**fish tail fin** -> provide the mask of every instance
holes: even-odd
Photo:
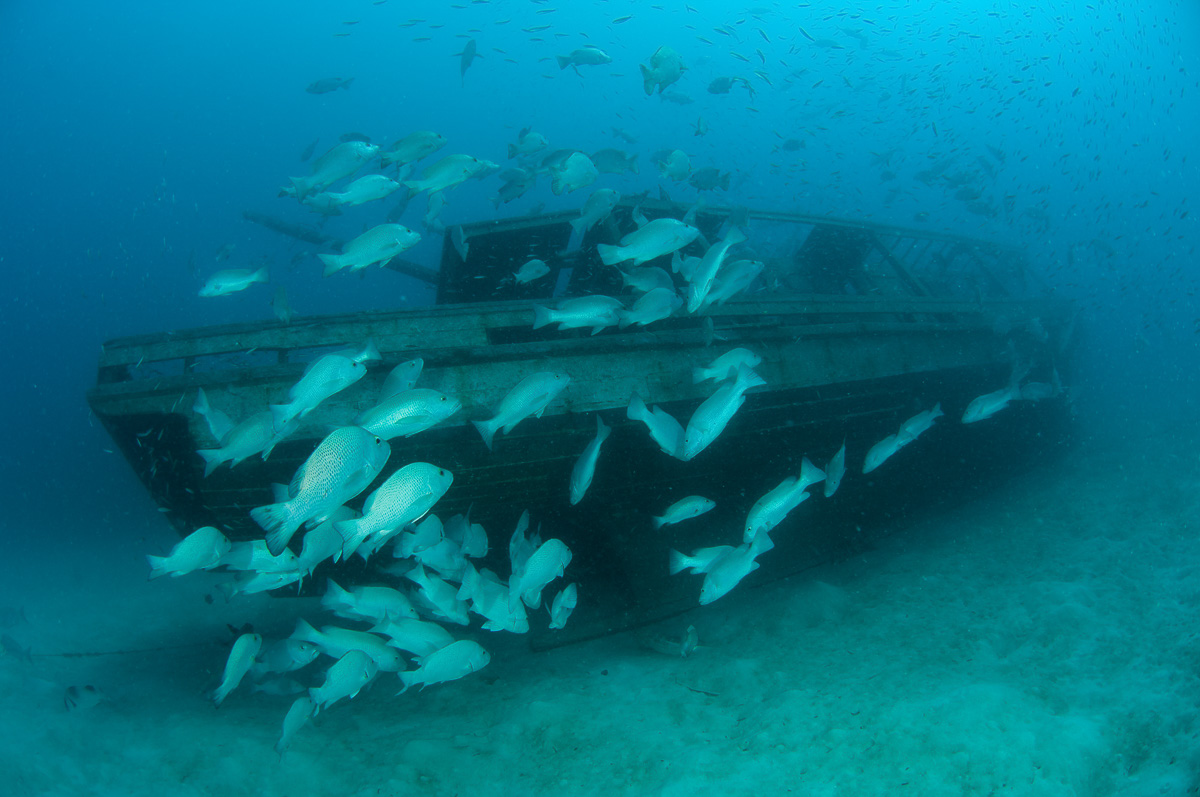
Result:
[[[649,411],[638,393],[634,392],[631,396],[626,415],[629,419],[637,421],[643,421],[649,416]]]
[[[944,417],[944,412],[940,402],[937,402],[931,413],[931,418]]]
[[[669,574],[674,575],[689,567],[688,557],[674,549],[669,549]]]
[[[518,149],[515,144],[509,143],[508,146],[508,159],[512,159],[516,157],[518,153]]]
[[[250,514],[252,519],[267,532],[265,541],[272,556],[279,556],[284,550],[300,524],[298,520],[294,517],[289,503],[285,502],[263,506],[253,509]]]
[[[221,449],[204,449],[197,450],[197,454],[204,460],[205,464],[204,477],[208,477],[217,467],[225,461],[224,457]]]
[[[318,254],[318,257],[324,265],[324,269],[323,276],[327,277],[341,269],[346,265],[343,261],[341,255],[323,254]]]
[[[415,671],[399,672],[399,677],[404,687],[397,694],[402,694],[408,690],[414,683],[416,674]]]
[[[251,277],[251,282],[260,282],[265,283],[269,282],[269,272],[268,267],[264,266],[257,270]]]
[[[224,683],[223,683],[211,693],[210,698],[218,708],[232,689]]]
[[[609,436],[611,432],[611,428],[605,424],[599,414],[596,415],[597,425],[597,439],[601,442],[605,441]]]
[[[639,67],[643,80],[645,94],[648,96],[653,94],[654,88],[654,80],[651,72],[645,65],[639,64]]]
[[[355,79],[353,76],[352,78],[346,79],[342,82],[339,88],[344,89],[348,89]]]
[[[166,565],[167,557],[163,557],[151,555],[146,556],[151,572],[148,578],[153,579],[160,577],[166,574]]]
[[[709,378],[708,374],[706,373],[707,369],[703,367],[698,366],[693,368],[692,375],[693,384],[698,384]]]
[[[560,70],[565,70],[571,64],[571,60],[569,56],[556,55],[556,57]]]
[[[471,422],[480,433],[489,451],[493,450],[493,439],[497,427],[490,421],[475,421]]]
[[[824,480],[826,477],[826,473],[816,466],[806,457],[803,457],[799,478],[799,482],[808,485],[814,484]]]
[[[289,177],[291,183],[297,199],[302,199],[311,191],[311,187],[305,178]]]
[[[603,244],[599,244],[597,248],[602,261],[606,265],[614,265],[628,259],[624,254],[622,247],[613,245]]]
[[[208,400],[206,393],[203,388],[199,388],[192,408],[194,412],[205,417],[211,410],[211,406]]]
[[[536,330],[553,323],[550,310],[544,306],[536,305],[533,307],[535,319],[532,328]]]
[[[658,516],[652,516],[651,520],[653,525],[656,530],[661,528],[665,524],[666,520],[664,517]]]
[[[627,159],[627,167],[631,173],[636,174],[634,175],[640,174],[640,168],[637,162],[638,154],[635,154]]]

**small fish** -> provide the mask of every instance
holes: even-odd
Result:
[[[693,368],[693,385],[710,379],[720,382],[734,376],[741,367],[752,369],[761,363],[761,357],[748,349],[739,347],[732,349],[718,357],[708,366],[697,367]]]
[[[903,443],[896,434],[892,434],[879,441],[869,449],[864,461],[862,473],[867,474],[876,469],[903,447]]]
[[[688,179],[690,185],[700,191],[709,191],[719,189],[729,191],[731,174],[727,172],[722,172],[714,167],[707,167],[692,172]]]
[[[679,457],[685,461],[690,460],[710,445],[721,433],[729,421],[745,401],[745,391],[751,387],[762,385],[766,383],[755,373],[744,367],[738,370],[735,381],[724,385],[698,407],[687,424]]]
[[[768,534],[758,534],[751,543],[746,543],[722,554],[712,561],[705,575],[700,594],[700,605],[706,605],[727,594],[744,578],[759,567],[756,558],[774,547]]]
[[[903,422],[898,433],[898,438],[906,445],[915,440],[932,426],[935,420],[944,415],[939,402],[933,409],[919,413]]]
[[[427,573],[423,565],[419,564],[403,575],[417,585],[419,592],[413,593],[413,597],[426,612],[428,616],[465,626],[469,624],[468,605],[458,597],[458,590],[446,581],[435,575]]]
[[[679,500],[666,509],[661,516],[652,517],[653,526],[658,529],[666,525],[670,525],[705,514],[715,508],[716,504],[713,500],[697,495],[692,495]]]
[[[280,431],[286,428],[293,419],[303,418],[326,399],[353,384],[365,376],[367,370],[363,364],[343,355],[331,354],[322,357],[310,365],[298,382],[289,389],[288,404],[269,405],[275,430]]]
[[[465,86],[465,75],[475,59],[483,57],[478,52],[476,39],[469,39],[461,52],[454,55],[460,58],[460,78]]]
[[[370,229],[345,244],[341,254],[317,254],[325,267],[323,276],[328,276],[344,268],[349,268],[352,273],[372,265],[386,266],[393,258],[417,244],[422,236],[399,224],[385,223]]]
[[[251,518],[265,530],[268,547],[273,555],[279,555],[301,524],[317,525],[336,509],[366,488],[374,479],[388,459],[390,447],[387,442],[359,427],[350,426],[337,429],[327,436],[294,475],[288,489],[289,497],[286,501],[256,508],[251,511]]]
[[[211,569],[219,564],[222,557],[230,551],[231,543],[219,530],[211,526],[205,526],[193,532],[174,546],[170,554],[165,557],[146,555],[151,569],[149,578],[153,579],[168,574],[175,578],[194,571]]]
[[[548,145],[548,140],[543,134],[533,131],[529,127],[519,130],[517,142],[508,144],[508,159],[513,159],[519,156],[532,155],[545,149]]]
[[[578,67],[584,65],[601,65],[611,63],[612,59],[609,55],[599,48],[592,45],[586,45],[565,56],[557,54],[556,59],[561,71],[569,67],[575,67],[578,74]]]
[[[743,542],[750,543],[758,536],[768,533],[778,525],[791,511],[808,498],[807,488],[813,484],[823,480],[827,474],[814,466],[805,456],[802,461],[801,471],[798,477],[789,477],[759,499],[750,510],[744,530]]]
[[[288,637],[276,640],[264,647],[256,657],[256,660],[250,671],[251,676],[259,680],[272,673],[280,674],[296,671],[306,666],[317,658],[321,652],[320,648],[312,643]]]
[[[551,372],[537,372],[526,377],[509,391],[498,405],[492,418],[485,421],[474,421],[473,424],[480,433],[487,447],[491,450],[495,433],[499,429],[506,435],[522,420],[532,415],[540,418],[549,403],[566,388],[571,378],[566,374]]]
[[[219,566],[238,571],[252,571],[258,573],[276,573],[292,571],[298,567],[298,558],[289,548],[278,556],[271,555],[264,540],[254,540],[233,542],[229,550],[219,561]]]
[[[220,447],[215,449],[201,449],[196,452],[205,462],[204,477],[208,476],[223,463],[229,462],[231,468],[253,455],[260,454],[264,461],[268,458],[276,445],[295,431],[299,425],[298,418],[289,419],[277,429],[275,416],[268,410],[253,415],[230,429],[220,442]]]
[[[324,683],[320,686],[309,690],[314,716],[321,708],[326,708],[341,699],[355,697],[375,676],[379,670],[377,663],[364,651],[353,649],[345,652],[327,671]]]
[[[399,468],[378,488],[368,496],[363,507],[363,516],[356,520],[348,520],[335,523],[335,528],[346,542],[342,557],[347,557],[362,544],[366,543],[376,551],[385,540],[406,525],[422,518],[453,484],[453,474],[445,469],[425,462],[414,462]]]
[[[399,183],[384,175],[374,174],[361,177],[349,184],[343,192],[328,192],[322,195],[328,196],[339,207],[350,207],[385,198],[393,193],[401,187]]]
[[[550,273],[550,267],[543,261],[539,259],[531,259],[522,265],[514,274],[514,280],[516,284],[526,284],[541,278]]]
[[[316,711],[316,707],[308,695],[304,695],[295,700],[285,716],[282,727],[281,735],[274,748],[281,757],[290,746],[295,734],[309,721]]]
[[[302,619],[299,619],[291,638],[311,643],[319,647],[324,654],[339,659],[348,652],[355,650],[365,653],[382,672],[398,672],[405,669],[405,662],[399,651],[390,646],[380,637],[372,633],[333,626],[324,626],[319,631]]]
[[[435,623],[410,619],[401,619],[387,622],[376,626],[373,630],[390,638],[389,645],[418,657],[426,656],[453,643],[453,638],[446,629]]]
[[[620,175],[626,173],[639,174],[639,167],[637,162],[638,154],[630,155],[622,150],[613,148],[607,148],[596,151],[589,156],[599,173]]]
[[[355,417],[353,423],[364,428],[388,441],[396,437],[408,437],[429,429],[453,416],[462,406],[459,400],[430,389],[412,389],[393,395]]]
[[[435,152],[445,146],[447,139],[439,133],[432,131],[416,131],[393,143],[390,148],[381,154],[381,164],[385,167],[391,165],[403,166],[421,159]]]
[[[683,300],[677,294],[673,288],[657,287],[650,290],[636,300],[631,309],[618,311],[619,321],[618,325],[622,330],[631,325],[647,325],[656,321],[667,319],[680,310],[683,305]]]
[[[534,316],[533,329],[538,329],[557,322],[559,330],[591,327],[593,336],[608,326],[616,326],[620,320],[618,311],[623,309],[623,303],[615,298],[599,295],[590,295],[562,301],[557,308],[547,308],[540,305],[534,305]]]
[[[599,172],[588,156],[582,152],[573,152],[559,167],[550,169],[551,179],[551,190],[556,195],[572,192],[591,184],[597,179]]]
[[[549,628],[555,630],[563,629],[567,621],[577,604],[577,587],[575,583],[571,583],[557,594],[551,603],[550,610],[551,618]]]
[[[248,269],[230,269],[219,271],[211,275],[199,292],[199,296],[207,298],[227,295],[242,291],[256,283],[267,283],[269,279],[267,267],[252,271]]]
[[[340,89],[348,89],[355,78],[342,79],[338,77],[317,80],[313,82],[306,88],[306,92],[312,94],[324,94],[334,92]],[[307,160],[307,158],[302,158],[302,160]]]
[[[977,422],[991,417],[1008,406],[1013,399],[1020,397],[1020,390],[1011,384],[1005,388],[979,396],[971,401],[964,412],[961,422],[965,424]]]
[[[489,171],[493,164],[465,154],[447,155],[424,169],[419,180],[406,180],[402,183],[413,195],[426,190],[433,194],[459,185],[478,173]]]
[[[255,658],[262,646],[262,637],[255,633],[246,633],[240,635],[235,641],[226,663],[221,683],[212,694],[212,699],[216,705],[220,705],[228,694],[237,687],[254,662]]]
[[[203,388],[199,388],[192,410],[204,418],[213,437],[219,442],[225,437],[234,426],[232,421],[227,414],[211,407],[206,393]]]
[[[559,539],[550,539],[537,548],[523,564],[519,572],[515,572],[509,581],[510,606],[514,606],[518,601],[522,601],[533,610],[540,607],[542,591],[547,584],[564,574],[565,569],[572,559],[572,551]]]
[[[624,287],[643,294],[659,288],[665,289],[674,293],[675,286],[672,277],[663,268],[642,266],[633,268],[628,271],[620,271],[621,276]]]
[[[589,443],[574,465],[569,483],[570,504],[574,506],[580,502],[584,496],[593,479],[596,466],[602,445],[611,432],[611,428],[605,425],[601,417],[596,414],[597,430],[596,435]]]
[[[381,403],[394,396],[412,389],[418,380],[422,370],[424,362],[422,358],[414,358],[414,359],[401,363],[393,368],[385,379],[379,397]]]
[[[460,640],[422,658],[418,670],[400,673],[400,678],[403,684],[402,693],[414,685],[424,686],[456,680],[486,667],[490,660],[490,654],[476,642],[469,640]]]
[[[680,150],[676,149],[667,154],[664,158],[657,163],[660,175],[665,179],[669,179],[677,182],[687,179],[691,171],[691,164],[688,155]]]
[[[665,454],[680,459],[684,433],[682,425],[672,416],[657,406],[649,410],[637,393],[633,393],[627,411],[627,417],[632,420],[640,421],[646,425],[652,439]]]
[[[326,590],[321,600],[322,607],[345,619],[359,620],[376,624],[405,618],[417,619],[418,615],[408,598],[401,592],[393,588],[380,586],[357,586],[347,591],[331,579],[327,579]]]
[[[639,65],[643,81],[645,94],[649,96],[657,90],[660,94],[669,86],[678,81],[687,68],[684,64],[680,55],[668,46],[662,46],[649,58],[649,65]]]
[[[280,193],[290,195],[300,199],[356,172],[378,153],[379,146],[359,141],[350,141],[337,144],[315,161],[309,177],[290,177],[291,186]]]
[[[825,469],[826,477],[824,489],[824,496],[828,498],[832,497],[837,490],[846,471],[845,464],[845,442],[835,455],[830,460]]]
[[[598,189],[591,194],[581,210],[579,218],[571,221],[572,237],[581,236],[590,230],[597,224],[609,216],[620,200],[620,193],[612,189]]]
[[[659,256],[669,254],[690,244],[700,234],[698,229],[674,218],[660,218],[652,220],[637,230],[623,237],[620,246],[599,244],[597,248],[602,261],[607,265],[613,265],[632,259],[635,265],[640,265]]]
[[[734,546],[724,545],[695,550],[690,556],[669,548],[669,573],[674,575],[685,570],[690,570],[695,574],[705,574],[720,557],[734,550]]]

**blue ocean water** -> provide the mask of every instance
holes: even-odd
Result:
[[[1186,0],[1118,2],[971,2],[771,3],[495,2],[195,3],[36,3],[11,0],[0,5],[0,147],[8,173],[0,224],[0,265],[5,276],[0,411],[8,421],[0,461],[5,510],[0,522],[9,568],[52,570],[62,551],[120,551],[128,559],[172,536],[85,403],[102,342],[112,337],[271,318],[270,298],[280,284],[301,315],[385,309],[429,302],[429,289],[391,271],[369,270],[360,278],[323,278],[311,249],[242,220],[246,209],[313,224],[318,219],[276,191],[309,168],[299,155],[316,138],[318,155],[351,131],[385,144],[420,128],[440,131],[451,141],[446,149],[506,164],[506,147],[528,125],[564,149],[622,148],[640,154],[640,175],[603,176],[597,184],[631,194],[665,185],[676,200],[692,201],[698,192],[660,179],[649,162],[655,150],[682,148],[696,165],[731,172],[731,189],[707,196],[714,202],[871,220],[976,236],[1022,247],[1055,293],[1078,303],[1083,334],[1072,390],[1080,438],[1147,452],[1161,478],[1146,487],[1184,501],[1171,485],[1195,471],[1195,403],[1200,322],[1193,188],[1198,180],[1194,132],[1200,125],[1200,7]],[[580,204],[581,194],[554,197],[544,180],[524,198],[495,210],[490,200],[500,182],[494,177],[457,188],[441,218],[447,225]],[[644,94],[637,68],[662,44],[678,50],[689,69],[669,91],[692,100],[684,105]],[[214,300],[196,294],[212,270],[269,262],[272,284]],[[327,232],[346,238],[383,219],[384,208],[367,205],[325,223]],[[561,70],[553,59],[587,43],[605,49],[613,63]],[[406,258],[436,268],[441,235],[429,234]],[[706,87],[721,76],[744,76],[756,90],[711,94]],[[354,77],[350,88],[319,95],[304,91],[313,80]],[[483,55],[461,76],[458,54],[470,39]],[[959,199],[950,177],[964,173],[979,197]],[[420,230],[424,198],[414,200],[401,222]],[[1165,437],[1176,439],[1169,468],[1153,455]],[[629,132],[636,145],[615,138],[614,127]]]

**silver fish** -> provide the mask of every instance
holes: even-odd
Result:
[[[255,658],[262,646],[262,638],[259,634],[250,633],[240,635],[236,640],[232,648],[226,663],[221,684],[217,688],[212,694],[213,701],[219,706],[230,692],[237,687],[254,662]]]
[[[366,652],[356,649],[346,651],[327,671],[325,680],[322,686],[310,689],[309,694],[313,707],[314,714],[343,698],[353,698],[373,679],[379,670],[377,663]]]
[[[473,422],[488,448],[492,448],[494,434],[499,429],[506,435],[523,419],[532,415],[540,418],[549,403],[566,388],[571,378],[566,374],[550,372],[537,372],[526,377],[507,393],[497,407],[495,413],[490,420]]]
[[[602,445],[611,432],[611,428],[605,425],[601,417],[597,414],[597,434],[589,443],[574,465],[571,475],[569,486],[570,504],[575,505],[581,501],[593,479],[596,466]]]
[[[337,429],[325,438],[295,474],[289,486],[289,497],[287,501],[256,508],[250,515],[267,533],[266,540],[272,555],[279,555],[301,524],[316,525],[344,503],[357,495],[371,483],[384,465],[390,453],[390,447],[387,442],[359,427],[351,426]]]
[[[366,375],[365,365],[341,355],[331,354],[321,358],[309,367],[298,382],[289,389],[288,404],[270,405],[276,431],[283,430],[294,418],[303,418],[327,398],[348,387]]]
[[[153,579],[168,574],[175,578],[194,571],[211,569],[219,564],[222,557],[231,549],[231,543],[216,527],[206,526],[194,531],[174,546],[170,554],[165,557],[146,555],[151,569],[149,578]]]
[[[469,640],[460,640],[421,659],[419,670],[400,673],[400,677],[403,684],[402,693],[414,685],[424,686],[456,680],[485,667],[490,661],[490,654],[476,642]]]

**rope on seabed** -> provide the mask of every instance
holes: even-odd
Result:
[[[31,657],[58,658],[86,658],[108,656],[139,654],[219,646],[223,643],[216,642],[200,642],[187,644],[106,651],[63,652],[51,653],[31,653]]]

